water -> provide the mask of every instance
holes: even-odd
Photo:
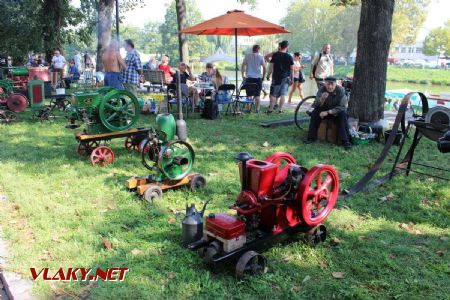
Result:
[[[405,89],[413,91],[418,91],[422,92],[426,94],[432,93],[433,94],[438,94],[442,92],[450,93],[450,86],[446,85],[431,85],[412,83],[395,82],[387,81],[387,90],[401,89]],[[315,81],[311,80],[307,78],[303,86],[304,90],[304,96],[314,95],[317,91],[317,87]],[[225,76],[227,76],[229,81],[234,84],[235,76],[235,72],[233,71],[226,70],[222,72]],[[241,82],[241,75],[240,70],[238,73],[239,83]]]

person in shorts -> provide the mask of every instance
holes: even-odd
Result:
[[[269,114],[273,112],[274,106],[277,101],[277,98],[280,98],[279,107],[279,113],[283,112],[282,108],[286,97],[288,93],[289,85],[293,82],[294,70],[294,62],[292,56],[288,52],[288,48],[289,44],[288,41],[282,41],[279,45],[279,51],[273,54],[270,63],[269,72],[268,70],[267,79],[269,80],[271,74],[272,76],[272,83],[270,89],[270,104],[267,113]]]
[[[304,75],[302,70],[307,66],[301,64],[302,55],[298,52],[294,52],[294,81],[291,88],[288,99],[288,103],[291,103],[292,98],[296,90],[298,89],[300,96],[300,97],[302,101],[304,97],[303,92],[303,84],[305,81]]]
[[[260,96],[262,88],[262,81],[265,76],[266,70],[264,57],[259,53],[260,49],[260,45],[254,45],[252,49],[252,53],[247,54],[243,62],[241,67],[241,71],[242,77],[245,83],[246,89],[246,95],[254,98],[257,112],[261,111],[260,110]]]

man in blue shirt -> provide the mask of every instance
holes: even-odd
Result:
[[[70,84],[75,81],[78,81],[80,77],[80,74],[78,69],[76,65],[75,66],[75,62],[72,58],[69,63],[69,67],[68,72],[65,78],[64,79],[66,86],[69,90],[70,86]]]

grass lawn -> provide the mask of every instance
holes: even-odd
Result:
[[[228,211],[227,207],[232,204],[240,188],[237,166],[233,158],[239,151],[248,151],[261,160],[275,151],[291,151],[301,164],[309,168],[320,162],[335,165],[340,174],[342,188],[348,188],[362,176],[381,151],[383,144],[374,144],[355,147],[350,153],[340,147],[321,144],[305,145],[301,142],[306,133],[293,126],[262,130],[258,122],[281,117],[251,114],[243,117],[225,117],[211,122],[194,116],[188,120],[189,139],[196,152],[195,170],[205,175],[209,185],[195,194],[184,189],[167,192],[161,201],[152,206],[142,201],[125,189],[125,180],[130,176],[147,174],[137,153],[127,153],[121,139],[109,143],[116,155],[116,163],[102,168],[92,167],[86,158],[77,157],[73,131],[64,128],[65,120],[61,119],[52,124],[30,121],[30,113],[21,113],[17,123],[0,126],[0,195],[6,195],[9,200],[0,204],[0,216],[3,235],[9,242],[10,256],[5,269],[31,278],[29,268],[110,267],[129,267],[129,271],[124,282],[101,282],[91,285],[87,282],[56,282],[51,284],[41,280],[34,282],[34,293],[41,299],[55,298],[128,299],[303,299],[443,299],[450,295],[450,183],[416,175],[396,178],[379,189],[359,194],[340,202],[327,221],[329,240],[313,248],[300,241],[275,247],[265,252],[270,269],[266,275],[239,282],[233,277],[234,267],[223,268],[213,271],[203,267],[197,254],[181,247],[181,216],[173,211],[184,211],[185,204],[193,202],[198,208],[207,198],[213,198],[206,213]],[[450,155],[439,154],[433,142],[423,140],[417,151],[417,158],[443,166],[449,164]],[[140,122],[142,126],[152,126],[155,118],[144,116]],[[394,194],[392,201],[380,202],[379,197]],[[103,243],[104,238],[112,242],[112,250],[106,249]],[[342,279],[333,278],[332,272],[344,272]],[[282,118],[293,117],[289,111]],[[266,141],[271,145],[264,147]]]

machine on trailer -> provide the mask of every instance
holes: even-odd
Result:
[[[193,191],[206,186],[206,179],[201,175],[197,173],[191,172],[195,158],[195,154],[191,145],[185,141],[176,138],[177,129],[175,119],[172,114],[159,114],[156,119],[156,128],[152,128],[146,138],[135,142],[129,141],[135,144],[139,142],[138,150],[142,153],[142,163],[151,173],[150,175],[138,177],[133,177],[127,180],[126,185],[129,190],[134,190],[147,201],[151,202],[157,198],[161,197],[163,190],[189,185]]]
[[[137,129],[132,127],[137,123],[140,113],[140,106],[137,98],[131,92],[124,90],[117,90],[107,87],[94,91],[85,91],[75,92],[72,97],[72,101],[69,111],[69,116],[70,124],[66,126],[73,129],[81,126],[75,122],[82,121],[85,126],[84,132],[75,134],[78,142],[77,153],[81,155],[90,155],[92,165],[106,165],[114,161],[114,154],[111,148],[104,146],[99,146],[99,141],[107,141],[116,138],[126,137],[125,146],[128,150],[132,148],[137,144],[129,143],[130,139],[136,142],[137,138],[143,139],[148,133],[150,129]]]
[[[200,240],[190,243],[187,248],[194,250],[198,250],[205,263],[209,265],[225,262],[237,262],[235,272],[238,277],[266,272],[266,258],[257,252],[275,243],[280,242],[297,233],[306,233],[307,240],[312,243],[316,243],[326,240],[326,227],[322,224],[330,214],[337,200],[339,191],[339,180],[337,172],[332,166],[319,164],[309,170],[298,164],[295,158],[288,153],[280,152],[274,153],[264,160],[253,159],[250,154],[244,152],[238,154],[236,158],[239,162],[241,189],[236,201],[232,207],[238,214],[232,215],[221,213],[209,214],[205,221],[205,230],[201,233],[183,229],[183,233],[190,233],[188,237],[182,236],[185,243],[193,237],[203,236]],[[204,226],[198,226],[199,230]]]

